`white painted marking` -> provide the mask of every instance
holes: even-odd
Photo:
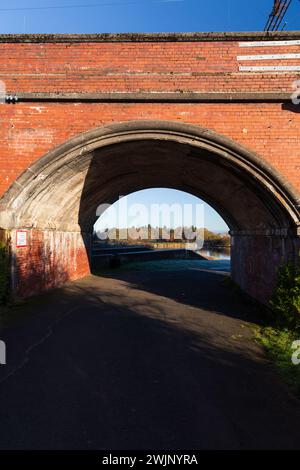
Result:
[[[288,59],[300,59],[300,53],[292,53],[288,54],[274,54],[254,55],[247,55],[237,56],[237,60],[240,61],[252,61],[267,60]]]
[[[241,42],[239,43],[239,47],[262,47],[281,46],[289,46],[300,45],[300,40],[286,40],[284,41],[265,41],[245,42]]]
[[[300,66],[239,66],[239,71],[244,72],[267,72],[276,71],[285,72],[300,71]]]

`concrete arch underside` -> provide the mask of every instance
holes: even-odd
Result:
[[[74,138],[43,156],[21,175],[2,198],[0,202],[0,224],[11,244],[12,260],[12,284],[16,295],[25,296],[41,290],[59,285],[66,280],[82,277],[89,272],[90,239],[97,208],[101,203],[113,203],[119,196],[150,187],[166,187],[184,190],[202,198],[217,210],[230,227],[232,238],[232,278],[251,296],[266,303],[273,289],[277,268],[281,261],[290,259],[295,262],[300,248],[299,239],[300,222],[299,213],[300,196],[283,177],[258,156],[232,141],[209,130],[186,124],[161,121],[135,121],[107,126],[89,131]],[[16,233],[19,228],[29,230],[29,245],[21,249],[16,248]]]

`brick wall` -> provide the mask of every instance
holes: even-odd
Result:
[[[134,42],[98,43],[0,43],[0,79],[5,81],[8,92],[107,92],[179,91],[183,92],[192,91],[246,91],[292,91],[292,81],[297,79],[297,73],[252,73],[239,71],[239,65],[275,65],[286,64],[290,65],[299,64],[299,59],[284,61],[261,60],[257,61],[237,60],[238,55],[256,55],[300,52],[300,45],[287,46],[252,47],[240,47],[238,40],[221,42],[156,42],[138,43]]]
[[[300,53],[300,44],[296,45],[253,47],[241,47],[241,39],[230,41],[213,40],[182,42],[178,41],[148,42],[45,42],[42,37],[40,42],[13,42],[0,38],[0,78],[5,84],[7,93],[49,93],[74,92],[78,93],[139,92],[292,92],[292,84],[300,76],[300,72],[272,72],[264,73],[239,71],[240,65],[294,65],[300,62],[296,59],[238,61],[239,56]],[[126,103],[41,103],[0,104],[0,194],[4,193],[17,176],[35,160],[54,147],[80,132],[106,124],[137,119],[156,119],[180,121],[207,127],[227,136],[247,146],[273,165],[299,189],[300,156],[299,133],[300,115],[281,103]]]
[[[0,37],[0,79],[5,85],[7,94],[66,93],[148,93],[155,97],[155,93],[177,93],[179,97],[189,93],[253,93],[262,94],[279,93],[292,94],[294,81],[300,78],[300,71],[273,71],[270,67],[299,66],[299,59],[272,59],[271,55],[300,53],[300,43],[294,44],[242,47],[240,40],[224,40],[209,38],[189,41],[178,38],[173,40],[112,40],[88,41],[55,39]],[[80,133],[106,124],[135,120],[166,120],[192,124],[211,129],[232,139],[258,154],[262,160],[274,166],[300,192],[300,114],[298,109],[283,101],[270,100],[239,102],[175,102],[91,102],[46,101],[42,99],[12,104],[0,103],[0,196],[4,193],[22,172],[48,151]],[[82,276],[89,272],[89,265],[85,248],[87,243],[80,234],[32,230],[30,234],[30,247],[15,249],[12,231],[15,291],[24,296]],[[250,285],[260,284],[260,277],[247,272],[239,263],[247,264],[256,248],[236,239],[235,272],[241,274],[240,284],[253,295]],[[241,66],[269,67],[269,71],[259,72],[245,71]],[[244,58],[254,54],[259,57],[268,54],[269,58],[252,60]],[[274,250],[258,243],[260,253]],[[275,247],[276,256],[282,252]]]
[[[88,257],[89,247],[91,240],[89,235],[83,235],[77,232],[64,232],[45,230],[32,230],[28,231],[28,246],[16,248],[16,232],[14,229],[11,234],[11,249],[13,258],[12,273],[12,286],[14,294],[20,297],[27,297],[44,290],[59,286],[69,280],[75,280],[84,277],[90,273],[90,266]]]
[[[96,127],[115,122],[144,119],[153,120],[170,120],[189,123],[209,128],[227,136],[256,152],[266,161],[270,163],[296,187],[300,190],[300,114],[284,109],[282,103],[221,103],[207,104],[203,103],[179,104],[142,103],[138,104],[102,103],[67,103],[63,104],[47,103],[34,104],[20,103],[15,105],[0,105],[0,193],[3,194],[14,180],[34,161],[56,146],[79,133]]]

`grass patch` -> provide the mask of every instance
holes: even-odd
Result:
[[[273,320],[260,327],[257,327],[255,333],[256,338],[265,348],[268,354],[279,370],[281,374],[294,391],[300,398],[300,364],[294,364],[292,360],[293,353],[300,360],[300,346],[293,345],[294,342],[300,340],[300,258],[297,264],[288,263],[281,266],[278,271],[277,284],[270,302],[270,306],[272,310]]]
[[[295,355],[296,359],[300,360],[300,346],[292,345],[296,341],[300,341],[300,262],[297,264],[288,263],[281,266],[278,271],[277,282],[273,295],[268,306],[264,306],[252,299],[246,294],[234,283],[230,277],[224,279],[223,284],[229,288],[233,294],[253,305],[257,313],[257,320],[252,324],[254,332],[254,339],[263,346],[268,356],[278,371],[282,378],[289,386],[292,391],[300,398],[300,364],[294,364],[291,357]]]
[[[300,397],[300,364],[298,365],[293,364],[292,360],[292,356],[295,350],[292,346],[294,341],[300,340],[300,330],[298,329],[293,331],[287,328],[283,328],[275,325],[273,326],[255,326],[255,337],[265,348],[268,355],[279,371],[281,375],[295,393]]]

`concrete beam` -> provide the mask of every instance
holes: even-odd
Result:
[[[263,41],[286,40],[295,40],[300,39],[300,31],[282,31],[278,32],[203,32],[169,33],[125,33],[115,34],[111,33],[93,34],[0,34],[0,43],[60,43],[105,42],[194,42],[237,41]]]
[[[231,93],[223,92],[219,93],[215,92],[198,93],[200,92],[172,92],[128,93],[127,92],[121,93],[116,92],[110,93],[23,93],[14,92],[6,95],[6,102],[14,104],[18,102],[120,102],[129,103],[133,102],[186,103],[205,103],[214,102],[226,103],[230,102],[234,103],[239,102],[291,102],[291,93],[275,92],[235,92]]]

